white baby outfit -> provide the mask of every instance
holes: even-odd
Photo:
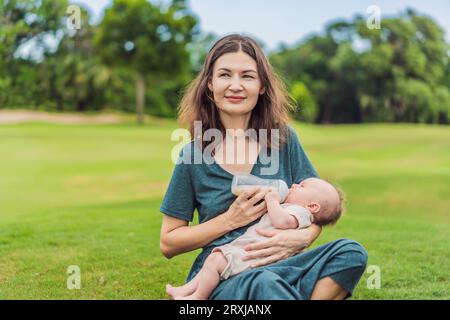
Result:
[[[254,259],[245,261],[241,261],[243,257],[249,253],[243,249],[245,246],[251,243],[267,239],[266,237],[259,235],[256,231],[256,229],[274,230],[275,229],[272,224],[269,216],[266,212],[261,218],[259,222],[249,227],[244,234],[228,244],[221,246],[215,248],[212,252],[222,252],[227,259],[228,263],[221,275],[221,279],[223,280],[242,272],[250,268],[250,265],[260,260],[261,259]],[[313,221],[313,216],[308,209],[296,204],[283,203],[281,206],[289,211],[291,215],[297,219],[298,223],[298,229],[305,228],[311,225]]]

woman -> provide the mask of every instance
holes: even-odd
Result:
[[[265,213],[264,191],[258,190],[235,197],[229,190],[234,172],[244,172],[265,178],[282,179],[289,185],[317,175],[301,146],[295,131],[288,124],[288,112],[290,107],[287,92],[258,45],[252,38],[238,35],[230,35],[221,39],[212,47],[205,60],[203,69],[188,89],[180,105],[180,121],[189,125],[193,140],[182,149],[162,204],[160,210],[164,215],[161,229],[160,248],[167,258],[203,247],[191,269],[187,279],[192,279],[202,266],[205,259],[214,247],[230,242],[241,235]],[[254,268],[222,282],[211,295],[209,299],[343,299],[351,295],[365,268],[367,261],[367,253],[361,245],[352,240],[340,239],[302,253],[322,232],[318,225],[301,230],[279,230],[271,232],[260,230],[260,234],[267,237],[267,241],[251,244],[248,248],[248,259],[263,258],[261,263]],[[201,121],[202,133],[210,128],[226,137],[210,142],[194,130],[194,121]],[[240,151],[245,153],[245,162],[228,161],[233,153],[236,144],[248,143],[250,147]],[[198,213],[199,225],[189,226],[196,208]],[[256,137],[242,134],[246,129],[256,129]],[[266,153],[277,156],[267,161]],[[267,136],[262,135],[260,129],[267,129]],[[202,155],[200,164],[196,155]]]

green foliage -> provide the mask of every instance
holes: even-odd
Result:
[[[187,45],[191,60],[192,72],[192,78],[196,76],[201,70],[203,66],[207,53],[214,43],[218,40],[218,36],[212,33],[200,33],[193,36],[193,41]]]
[[[8,64],[13,62],[16,51],[22,45],[31,40],[36,41],[36,45],[45,51],[47,49],[43,44],[44,36],[54,34],[61,26],[61,18],[65,13],[68,2],[67,0],[55,1],[14,0],[0,0],[0,63]]]
[[[196,17],[184,0],[158,3],[144,0],[114,0],[97,26],[91,23],[88,11],[81,6],[81,30],[69,30],[66,25],[66,9],[69,1],[0,0],[0,108],[32,108],[60,111],[84,111],[108,108],[132,112],[137,110],[141,116],[145,113],[174,118],[182,90],[201,69],[206,55],[218,35],[199,32]],[[291,93],[301,108],[293,116],[306,122],[331,123],[375,122],[419,122],[448,124],[450,115],[450,45],[445,42],[443,29],[431,18],[410,9],[396,16],[382,18],[380,30],[367,28],[365,17],[356,15],[353,19],[331,21],[321,34],[312,35],[295,47],[281,46],[279,51],[270,55],[271,62],[288,82]]]
[[[56,1],[10,0],[0,0],[0,107],[33,107],[42,103],[45,95],[39,87],[38,73],[35,68],[36,64],[35,60],[40,58],[36,54],[46,55],[51,51],[45,41],[46,37],[55,37],[61,25],[61,18],[65,13],[67,0]],[[27,61],[18,55],[23,47],[28,44],[33,44]]]
[[[289,81],[302,81],[311,91],[314,98],[317,102],[319,111],[317,122],[338,122],[397,121],[439,123],[449,123],[448,116],[450,112],[449,59],[448,46],[444,39],[444,32],[431,18],[418,14],[412,10],[408,10],[396,17],[382,19],[380,30],[367,28],[365,19],[359,15],[349,21],[337,21],[327,25],[324,35],[316,35],[308,39],[295,48],[287,48],[273,55],[270,59]]]
[[[179,97],[179,92],[191,78],[191,68],[190,57],[187,46],[197,34],[196,19],[188,9],[184,1],[174,1],[165,7],[154,5],[147,1],[135,1],[117,0],[105,13],[103,20],[97,25],[91,25],[88,11],[81,6],[81,30],[71,30],[66,27],[65,20],[67,1],[39,1],[15,0],[2,3],[0,7],[0,21],[5,22],[0,25],[0,92],[0,107],[38,108],[57,111],[77,111],[98,110],[104,108],[134,111],[136,100],[136,73],[141,74],[147,85],[143,92],[148,102],[147,113],[163,116],[174,116]],[[32,44],[36,47],[28,56],[17,55],[21,47]],[[49,36],[56,43],[56,47],[49,48],[47,43]]]
[[[98,55],[105,64],[112,67],[117,66],[131,68],[136,74],[137,102],[137,110],[145,108],[138,102],[144,100],[145,92],[139,91],[140,85],[145,86],[144,81],[148,82],[153,90],[150,94],[155,105],[164,105],[164,96],[163,85],[154,90],[153,86],[159,84],[163,80],[167,80],[171,77],[177,77],[183,81],[189,73],[190,59],[186,46],[191,41],[196,23],[196,19],[188,11],[184,1],[175,1],[164,11],[145,0],[115,0],[112,6],[106,10],[95,37],[95,42]],[[169,108],[160,108],[156,114]]]
[[[308,122],[314,122],[317,116],[317,107],[313,97],[307,87],[303,83],[299,82],[294,82],[291,87],[290,94],[297,104],[298,110],[294,113],[294,117],[297,119]]]

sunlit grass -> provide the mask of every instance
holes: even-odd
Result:
[[[45,299],[49,298],[124,299],[165,299],[164,286],[167,282],[178,284],[182,283],[197,252],[193,252],[167,260],[159,252],[160,204],[172,172],[171,149],[177,142],[170,141],[170,134],[177,126],[175,121],[153,122],[149,125],[138,128],[132,122],[120,125],[84,125],[24,124],[0,125],[0,298]],[[296,123],[295,127],[308,154],[321,176],[337,183],[346,192],[349,209],[335,228],[325,228],[314,246],[342,237],[355,239],[366,247],[369,253],[369,265],[379,265],[382,274],[381,289],[369,290],[366,284],[369,274],[364,275],[354,294],[355,299],[429,298],[450,299],[450,275],[447,267],[450,263],[450,129],[444,126],[390,125],[378,124],[368,125],[315,126]],[[66,289],[67,269],[71,264],[81,267],[81,290]]]

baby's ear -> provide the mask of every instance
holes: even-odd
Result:
[[[318,203],[314,202],[310,202],[307,206],[308,210],[312,213],[316,213],[320,211],[320,205]]]

